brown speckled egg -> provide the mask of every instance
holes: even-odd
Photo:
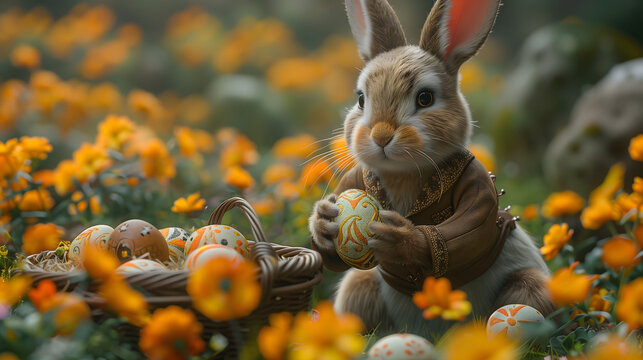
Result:
[[[129,261],[134,257],[139,257],[148,252],[152,259],[163,261],[168,261],[169,257],[169,249],[164,237],[158,229],[147,222],[137,219],[132,219],[126,221],[115,227],[113,232],[108,241],[108,249],[114,253],[122,263]]]

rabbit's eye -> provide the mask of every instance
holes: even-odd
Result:
[[[361,92],[359,92],[358,95],[358,104],[360,109],[363,109],[364,105],[365,97],[363,93]]]
[[[428,107],[434,104],[434,98],[433,93],[429,90],[424,89],[426,90],[422,90],[418,93],[416,102],[419,107]]]

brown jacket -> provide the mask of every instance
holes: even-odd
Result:
[[[480,275],[491,266],[500,252],[508,233],[516,226],[508,212],[498,211],[498,196],[491,177],[483,165],[468,151],[461,151],[446,159],[440,166],[441,179],[436,175],[425,185],[421,194],[406,216],[424,235],[431,251],[423,264],[405,264],[402,258],[399,263],[384,263],[377,265],[382,277],[394,288],[409,295],[421,289],[425,278],[429,276],[448,278],[455,288],[467,283]],[[380,201],[384,209],[390,209],[386,194],[375,174],[358,166],[354,168],[346,174],[335,191],[336,195],[347,189],[354,188],[365,190]],[[349,268],[339,257],[336,252],[321,252],[326,267],[335,271],[344,271]]]

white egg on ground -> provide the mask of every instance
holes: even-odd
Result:
[[[116,270],[116,272],[123,275],[130,274],[142,273],[157,270],[164,270],[167,268],[160,263],[147,259],[134,259],[120,265]]]
[[[109,238],[114,230],[111,226],[105,225],[95,225],[84,230],[78,235],[74,239],[71,243],[68,254],[68,260],[76,262],[81,261],[84,248],[89,245],[95,246],[103,250],[107,250],[107,242]]]
[[[385,337],[377,341],[370,349],[368,355],[368,360],[392,359],[427,360],[435,358],[435,352],[431,343],[422,337],[411,334],[394,334]]]
[[[499,335],[503,335],[516,340],[524,340],[528,339],[535,329],[545,320],[543,315],[537,310],[531,306],[519,304],[510,304],[502,307],[495,311],[490,317],[487,323],[487,335],[491,337]]]
[[[212,244],[222,245],[230,248],[236,251],[243,256],[247,256],[249,252],[248,243],[247,239],[237,230],[227,225],[207,225],[193,232],[185,245],[185,255],[188,256],[197,249],[205,245]]]
[[[184,267],[187,270],[194,270],[211,260],[217,258],[224,258],[231,259],[235,262],[243,261],[243,257],[236,251],[222,245],[214,244],[210,244],[199,248],[190,254],[185,262]]]

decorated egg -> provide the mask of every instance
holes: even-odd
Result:
[[[147,253],[153,259],[163,261],[168,261],[169,257],[169,249],[164,237],[157,228],[147,222],[137,219],[132,219],[122,223],[115,228],[110,237],[108,243],[108,250],[113,252],[122,263],[129,261],[134,257],[140,257]]]
[[[226,246],[215,244],[210,244],[201,247],[189,255],[184,265],[185,270],[193,270],[203,265],[212,259],[222,257],[237,261],[241,261],[243,258],[239,253]]]
[[[376,262],[373,256],[373,251],[368,246],[368,240],[374,238],[374,234],[370,233],[367,226],[372,222],[380,220],[379,213],[381,206],[377,200],[364,191],[355,189],[351,189],[345,191],[338,196],[336,203],[341,210],[335,220],[339,225],[339,232],[335,242],[336,250],[342,260],[352,266],[361,269],[369,269],[375,266]]]
[[[184,248],[186,243],[190,237],[190,233],[182,228],[174,227],[167,227],[159,230],[164,237],[168,245],[169,251],[169,256],[176,262],[182,261],[185,257],[185,252]]]
[[[77,262],[81,260],[84,248],[88,245],[92,245],[104,250],[106,250],[108,240],[114,229],[112,227],[105,225],[95,225],[84,230],[71,242],[68,253],[68,257],[70,261]]]
[[[245,257],[248,253],[248,243],[245,237],[238,231],[230,226],[222,225],[210,225],[200,228],[193,232],[185,245],[185,255],[188,256],[197,249],[205,245],[212,244],[217,244],[225,246],[237,251],[237,252]]]
[[[368,357],[369,360],[390,359],[431,359],[435,357],[433,346],[429,341],[419,336],[411,334],[393,334],[380,339],[370,349]]]
[[[512,304],[501,307],[492,314],[487,323],[487,336],[492,337],[498,335],[503,335],[516,340],[521,339],[523,340],[528,339],[533,331],[544,319],[543,315],[536,309],[527,305],[516,304]]]
[[[156,270],[163,270],[167,268],[160,263],[147,259],[134,259],[120,265],[116,270],[117,273],[125,275],[130,274],[141,273]]]

